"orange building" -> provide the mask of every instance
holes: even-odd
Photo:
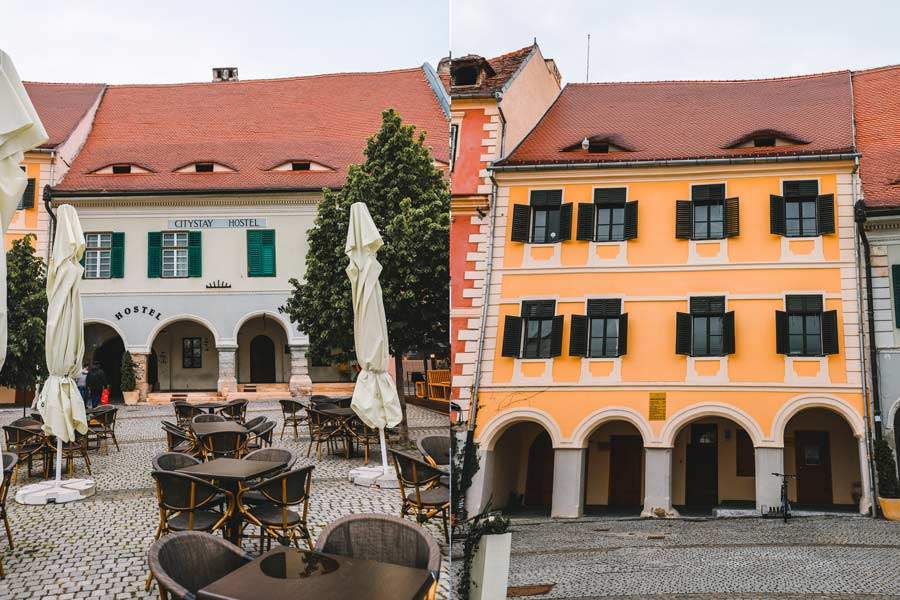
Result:
[[[871,500],[862,387],[853,209],[857,188],[849,72],[752,81],[569,84],[522,143],[490,168],[498,189],[485,225],[491,245],[488,320],[479,354],[481,367],[476,420],[481,465],[467,497],[470,513],[486,506],[549,511],[553,517],[576,517],[590,511],[623,510],[653,516],[734,511],[758,515],[780,505],[781,472],[792,474],[788,497],[802,508],[868,512]]]
[[[499,160],[524,137],[560,92],[559,73],[552,59],[545,59],[536,44],[490,59],[475,55],[469,55],[451,60],[446,58],[439,63],[438,73],[451,99],[451,229],[450,233],[452,397],[466,408],[475,374],[475,350],[482,323],[484,267],[486,259],[487,232],[483,218],[488,209],[493,189],[487,166]]]

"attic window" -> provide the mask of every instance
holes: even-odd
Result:
[[[210,162],[205,163],[195,163],[195,172],[201,173],[212,172],[214,171],[214,164]]]
[[[476,85],[478,80],[479,70],[478,66],[474,65],[468,65],[464,66],[460,66],[453,70],[452,77],[452,85],[457,86],[467,86]]]
[[[132,166],[128,164],[123,165],[112,165],[112,174],[130,174],[132,171]]]
[[[606,142],[597,142],[589,141],[588,148],[588,153],[610,153],[610,144]]]
[[[761,136],[753,139],[753,147],[774,147],[776,144],[776,138],[773,136]]]
[[[303,161],[303,162],[297,161],[291,163],[291,171],[309,171],[311,167],[310,162]]]

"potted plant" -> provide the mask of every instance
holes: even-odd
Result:
[[[140,393],[136,389],[137,385],[135,372],[136,366],[129,351],[125,351],[123,355],[120,373],[120,384],[123,395],[124,401],[126,405],[137,405]]]
[[[882,439],[875,442],[874,455],[878,480],[878,501],[883,514],[886,519],[894,521],[900,521],[900,487],[897,476],[896,463],[890,447],[886,441]]]
[[[510,521],[498,511],[479,514],[470,521],[465,546],[465,559],[463,583],[468,600],[490,600],[506,597],[507,592],[511,544]]]

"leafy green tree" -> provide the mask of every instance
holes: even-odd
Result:
[[[8,349],[5,363],[0,373],[0,385],[16,389],[32,390],[47,377],[45,350],[45,334],[47,307],[46,284],[46,267],[44,261],[35,255],[33,245],[35,236],[30,234],[13,242],[12,247],[7,253]]]
[[[126,350],[123,354],[120,370],[120,389],[124,392],[130,392],[135,390],[137,385],[136,378],[136,366],[133,360],[131,353]]]
[[[365,202],[384,240],[377,256],[383,267],[380,279],[383,290],[391,352],[394,357],[398,383],[403,381],[402,356],[411,351],[441,352],[446,348],[449,334],[449,185],[442,172],[435,166],[431,151],[425,144],[426,134],[403,122],[399,114],[391,109],[382,112],[382,127],[366,144],[364,164],[350,166],[346,183],[340,190],[325,190],[313,228],[308,233],[305,281],[291,280],[294,290],[282,310],[310,337],[310,359],[331,363],[353,356],[353,318],[349,283],[345,270],[349,261],[344,253],[350,205],[355,202]],[[406,439],[405,402],[401,393],[404,415],[400,434]]]

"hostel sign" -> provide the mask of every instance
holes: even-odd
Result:
[[[124,307],[121,311],[114,313],[115,320],[119,321],[128,316],[144,314],[158,321],[159,321],[162,315],[158,310],[147,306],[137,305]]]
[[[195,218],[186,218],[170,219],[168,222],[168,228],[173,229],[216,229],[220,228],[231,229],[238,229],[261,228],[266,227],[267,223],[267,219],[258,217],[230,217],[208,218],[197,217]]]

